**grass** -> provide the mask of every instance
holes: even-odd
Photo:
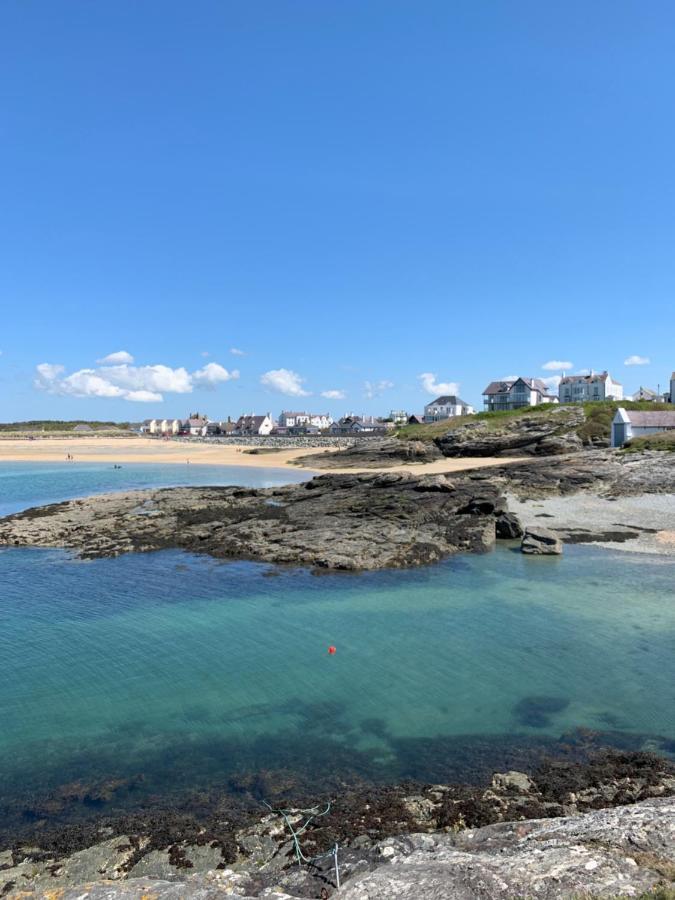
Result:
[[[546,404],[523,409],[491,412],[481,412],[471,415],[455,417],[451,419],[423,425],[409,425],[403,426],[397,430],[396,436],[405,440],[414,440],[431,441],[440,436],[465,424],[479,422],[485,422],[488,428],[498,428],[509,420],[517,419],[525,415],[552,415],[554,410],[561,408],[556,405]]]
[[[19,422],[0,423],[0,432],[24,433],[29,432],[72,432],[77,425],[89,425],[94,431],[102,429],[129,430],[129,423],[123,423],[96,421],[78,420],[67,421],[58,420],[31,420]]]
[[[565,432],[566,418],[562,410],[574,410],[582,408],[585,414],[585,421],[574,429],[584,442],[591,440],[609,440],[612,420],[618,407],[636,410],[653,410],[658,407],[650,401],[599,401],[561,406],[555,404],[547,404],[515,410],[491,412],[482,412],[469,416],[464,416],[425,425],[408,425],[398,429],[395,436],[405,440],[432,441],[446,433],[468,423],[484,422],[489,430],[500,428],[517,419],[530,416],[548,418],[556,417],[560,424],[560,430]]]
[[[671,430],[642,436],[631,439],[623,449],[625,453],[638,452],[644,450],[656,450],[670,452],[675,452],[675,430]]]

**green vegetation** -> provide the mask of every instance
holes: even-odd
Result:
[[[675,430],[671,430],[637,437],[630,440],[623,449],[626,453],[637,452],[644,450],[656,450],[670,452],[675,452]]]
[[[396,436],[405,440],[432,441],[446,433],[470,422],[484,422],[489,429],[496,429],[508,424],[510,420],[533,416],[552,417],[559,417],[561,430],[565,430],[566,421],[562,410],[573,410],[582,408],[585,414],[585,421],[575,429],[584,442],[591,440],[610,440],[611,422],[619,405],[625,409],[653,410],[657,408],[652,401],[598,401],[571,405],[543,404],[538,406],[506,411],[482,412],[469,416],[463,416],[426,425],[414,425],[404,426],[396,431]]]
[[[36,432],[71,432],[79,425],[88,425],[93,431],[103,430],[129,430],[129,423],[122,423],[98,421],[76,420],[69,421],[55,420],[30,420],[20,422],[0,423],[0,432],[13,432],[17,433]]]
[[[524,415],[551,415],[554,410],[559,409],[558,405],[543,404],[539,406],[524,409],[490,412],[480,412],[472,415],[455,417],[451,419],[423,425],[409,425],[403,426],[396,431],[396,436],[402,439],[430,441],[448,432],[468,423],[485,422],[488,428],[497,428],[502,426],[507,420],[520,418]]]

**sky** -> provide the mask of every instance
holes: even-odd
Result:
[[[387,414],[392,408],[417,412],[439,393],[454,392],[478,407],[486,383],[512,374],[556,379],[563,371],[608,370],[630,393],[642,385],[664,390],[675,366],[675,7],[670,0],[567,0],[563,4],[528,0],[204,0],[168,0],[4,0],[0,6],[0,421],[40,418],[82,418],[125,421],[202,411],[214,418],[289,409]]]

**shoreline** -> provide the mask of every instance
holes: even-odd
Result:
[[[79,462],[122,464],[142,463],[184,465],[216,465],[282,469],[287,467],[323,475],[328,471],[297,464],[298,459],[311,453],[315,448],[291,448],[257,453],[245,452],[253,449],[249,445],[192,443],[140,438],[52,438],[0,440],[0,462],[25,462],[40,463],[67,462],[66,457],[70,453],[74,458],[71,464],[76,466]],[[428,463],[375,467],[331,468],[329,472],[337,474],[388,472],[409,472],[419,474],[444,474],[507,464],[524,460],[518,458],[469,457],[463,458],[446,458]],[[330,453],[337,452],[334,447],[324,451]]]

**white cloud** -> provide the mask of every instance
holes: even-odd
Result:
[[[650,358],[637,355],[632,355],[624,360],[624,366],[635,366],[650,365]]]
[[[243,350],[236,348],[231,348],[230,351],[231,354],[237,356],[245,356],[246,354]]]
[[[542,369],[549,371],[564,371],[569,370],[573,368],[573,363],[568,361],[551,360],[542,365]]]
[[[126,351],[121,350],[121,351],[114,352],[96,361],[100,365],[132,364],[134,360],[133,356]]]
[[[205,358],[207,358],[210,356],[210,352],[208,351],[202,351],[200,355]]]
[[[561,376],[557,376],[546,377],[541,380],[546,384],[548,388],[553,390],[554,392],[558,391],[561,378]]]
[[[452,382],[443,383],[436,381],[436,375],[433,373],[424,373],[418,376],[424,390],[428,393],[435,396],[442,395],[459,395],[459,384]]]
[[[394,387],[394,383],[386,379],[382,379],[374,383],[367,381],[364,382],[364,394],[366,398],[371,399],[378,397],[385,391]]]
[[[195,387],[214,388],[217,384],[240,377],[237,371],[230,372],[216,363],[209,363],[192,374],[183,367],[173,368],[163,365],[134,366],[129,364],[103,365],[97,369],[85,368],[66,375],[64,366],[46,363],[36,366],[35,388],[54,394],[81,397],[117,398],[135,402],[162,402],[164,393],[184,394],[191,393]],[[112,353],[107,359],[120,356]]]
[[[327,399],[336,400],[343,400],[347,397],[345,391],[337,389],[321,391],[321,396]]]
[[[302,386],[305,380],[301,376],[294,372],[284,368],[276,370],[271,370],[263,374],[260,379],[261,384],[262,384],[270,389],[288,396],[309,396],[310,392],[306,391]]]
[[[517,375],[508,375],[503,377],[500,381],[514,381],[518,379],[520,377]]]
[[[213,362],[206,364],[203,368],[193,373],[192,378],[195,384],[197,384],[208,387],[215,387],[218,383],[222,383],[239,378],[239,371],[235,370],[229,371],[222,366]]]
[[[589,375],[591,371],[589,368],[584,368],[580,369],[575,373],[573,374],[580,375]]]
[[[100,368],[99,373],[112,383],[130,391],[139,390],[147,390],[156,392],[183,393],[190,393],[193,389],[193,380],[191,375],[184,367],[172,368],[168,366],[157,364],[158,365],[135,366],[120,365]]]

